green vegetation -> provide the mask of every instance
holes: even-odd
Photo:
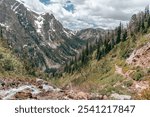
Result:
[[[146,68],[144,69],[140,68],[136,68],[135,66],[130,65],[126,63],[126,60],[136,48],[139,48],[146,44],[149,40],[148,36],[146,35],[150,32],[145,33],[137,32],[136,35],[130,35],[130,33],[127,34],[127,30],[123,30],[122,34],[125,35],[121,38],[120,42],[115,44],[115,40],[112,41],[111,38],[108,38],[111,40],[107,42],[111,44],[107,46],[106,42],[103,43],[99,41],[97,44],[95,51],[94,48],[92,54],[89,54],[88,57],[89,60],[85,62],[84,66],[82,66],[72,72],[68,72],[64,73],[63,74],[61,78],[53,78],[52,81],[55,85],[63,87],[69,85],[67,84],[72,84],[73,87],[76,87],[80,89],[92,92],[101,93],[99,94],[109,95],[113,93],[125,94],[129,94],[132,95],[133,93],[131,89],[130,91],[130,87],[133,85],[133,81],[139,81],[146,80],[144,79],[148,77],[147,72],[149,72],[150,71],[145,72]],[[116,72],[115,65],[120,66],[118,67],[122,68],[122,72],[124,73],[132,71],[129,75],[132,79],[124,77],[124,76],[117,73]],[[77,65],[82,63],[77,60],[75,60]],[[76,65],[71,60],[71,66],[72,66]],[[110,36],[108,37],[114,37],[113,39],[118,38],[120,37]],[[115,45],[111,45],[112,42]],[[109,35],[111,35],[110,32]]]
[[[141,70],[137,70],[137,71],[133,73],[132,77],[135,81],[139,81],[142,80],[143,76],[144,76],[144,72]]]
[[[24,74],[25,72],[23,65],[17,57],[13,55],[11,51],[5,46],[7,46],[5,42],[6,41],[1,38],[0,41],[0,73],[1,75],[4,74],[2,75],[6,74],[4,75],[9,74],[19,74],[17,75],[21,74]]]

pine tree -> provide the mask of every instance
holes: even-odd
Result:
[[[121,30],[122,24],[120,22],[120,25],[117,29],[117,36],[116,43],[118,44],[121,40]]]
[[[0,37],[3,38],[3,34],[1,24],[0,27]]]
[[[99,53],[100,55],[100,41],[97,45],[97,50],[96,59],[99,60],[100,58]]]
[[[89,54],[89,47],[88,40],[86,44],[86,48],[85,51],[87,57]]]
[[[148,29],[150,26],[150,17],[149,15],[148,22]]]
[[[142,24],[141,25],[142,31],[145,30],[145,26],[143,18],[142,20]]]
[[[127,37],[127,30],[125,29],[123,34],[123,38],[122,41],[126,41]]]
[[[85,62],[85,53],[83,49],[81,57],[81,63],[84,64]]]

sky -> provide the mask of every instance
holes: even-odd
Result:
[[[19,1],[23,1],[27,7],[38,13],[42,13],[46,12],[53,13],[57,20],[58,19],[64,26],[65,27],[74,30],[80,29],[91,28],[95,28],[112,29],[117,26],[118,26],[120,22],[121,22],[126,25],[130,19],[131,16],[136,13],[142,11],[144,11],[144,9],[150,2],[149,0],[17,0]]]

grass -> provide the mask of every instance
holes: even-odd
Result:
[[[9,49],[5,47],[2,40],[0,40],[0,75],[9,76],[17,74],[18,75],[25,74],[24,66],[23,65],[18,58],[14,55],[12,53]]]
[[[128,87],[132,86],[133,82],[132,80],[129,80],[120,75],[116,74],[115,71],[115,64],[121,67],[122,68],[124,73],[130,70],[136,71],[134,74],[136,74],[137,70],[137,68],[126,63],[126,59],[128,58],[135,48],[138,48],[142,46],[146,43],[150,41],[146,34],[145,36],[139,34],[134,42],[131,38],[124,42],[122,42],[114,47],[109,53],[99,61],[96,61],[94,58],[95,58],[95,54],[93,54],[93,59],[88,63],[88,65],[83,68],[82,67],[80,71],[77,71],[72,74],[64,74],[62,75],[64,76],[59,79],[53,79],[52,82],[56,85],[62,87],[66,86],[66,85],[71,83],[74,86],[79,88],[79,89],[88,91],[93,92],[97,92],[101,94],[109,95],[114,92],[121,94],[131,94],[131,93]],[[137,71],[141,73],[142,73],[142,75],[140,75],[140,80],[148,74],[143,74],[144,73],[141,71]],[[149,70],[146,71],[149,72]]]

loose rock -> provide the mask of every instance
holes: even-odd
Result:
[[[131,100],[131,96],[129,95],[120,95],[116,93],[114,95],[113,93],[110,97],[117,100]]]

